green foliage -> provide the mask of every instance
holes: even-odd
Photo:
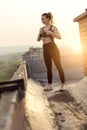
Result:
[[[20,63],[21,61],[22,63],[22,53],[14,53],[12,54],[0,56],[0,81],[3,81],[11,79],[11,78],[16,70],[17,70],[18,66]]]

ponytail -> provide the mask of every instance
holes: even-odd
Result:
[[[52,13],[48,12],[48,16],[51,24],[53,24],[53,17]]]

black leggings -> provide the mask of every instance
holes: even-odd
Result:
[[[65,83],[65,79],[64,72],[62,68],[60,56],[59,50],[56,45],[56,44],[52,42],[52,43],[43,44],[43,53],[45,64],[46,64],[47,72],[48,83],[51,84],[52,82],[52,60],[53,60],[57,69],[58,70],[61,82],[61,83]]]

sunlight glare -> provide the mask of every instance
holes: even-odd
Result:
[[[82,51],[81,43],[76,43],[73,49],[74,52],[77,53],[81,53]]]

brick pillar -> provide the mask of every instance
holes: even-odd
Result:
[[[80,35],[82,47],[83,55],[83,61],[85,74],[87,77],[87,17],[83,18],[79,23],[79,25]]]
[[[84,13],[78,16],[74,19],[74,22],[78,22],[79,24],[80,37],[81,41],[83,54],[83,58],[84,70],[85,76],[87,76],[87,8]]]

